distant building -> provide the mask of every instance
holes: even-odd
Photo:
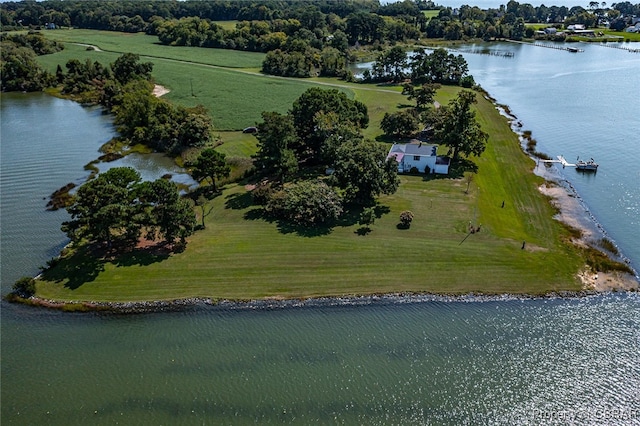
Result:
[[[398,162],[398,173],[409,173],[414,167],[420,173],[426,173],[448,174],[450,162],[449,157],[443,156],[437,156],[437,146],[416,142],[405,144],[394,144],[391,148],[386,159],[393,158]]]
[[[625,32],[632,33],[640,33],[640,22],[636,22],[635,25],[627,27],[625,30]]]

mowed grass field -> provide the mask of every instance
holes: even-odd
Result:
[[[206,228],[190,237],[186,251],[165,257],[146,252],[136,252],[114,262],[88,262],[85,256],[63,261],[54,272],[55,280],[38,283],[39,297],[62,300],[93,301],[167,300],[194,297],[222,299],[293,298],[403,292],[461,294],[472,292],[545,294],[552,291],[579,290],[580,286],[575,277],[583,262],[575,249],[564,242],[568,233],[553,217],[554,211],[549,202],[536,188],[544,181],[532,173],[534,162],[524,154],[506,119],[498,113],[493,104],[478,94],[477,115],[484,129],[491,135],[486,152],[476,162],[479,168],[467,194],[465,180],[446,177],[428,179],[418,176],[402,176],[400,188],[395,195],[380,197],[378,210],[380,214],[368,235],[359,235],[356,221],[347,219],[330,229],[297,229],[263,218],[259,207],[253,206],[245,182],[227,185],[220,196],[211,201],[212,213],[206,217]],[[171,86],[172,81],[195,79],[193,87],[198,98],[221,93],[226,94],[209,103],[214,122],[217,113],[243,117],[241,127],[259,120],[259,112],[243,115],[245,111],[270,110],[286,111],[299,93],[314,84],[334,85],[368,106],[371,122],[364,135],[373,139],[380,135],[379,123],[384,113],[398,110],[408,103],[399,88],[358,85],[327,79],[303,80],[276,79],[202,65],[157,60],[154,75],[159,83]],[[246,157],[255,152],[255,137],[235,131],[219,132],[224,144],[216,148],[230,156]],[[189,105],[191,84],[175,83],[172,101]],[[410,209],[416,216],[409,230],[398,229],[399,213]],[[444,104],[456,95],[459,88],[443,87],[436,99]],[[482,227],[480,233],[468,234],[469,224]],[[261,90],[272,95],[264,97],[251,96]],[[85,52],[89,55],[104,55],[99,52]]]
[[[188,107],[202,105],[209,111],[215,129],[219,131],[237,131],[261,121],[261,112],[273,110],[284,114],[304,91],[319,84],[309,79],[287,79],[263,75],[252,68],[244,69],[244,65],[259,68],[264,54],[217,49],[158,46],[152,42],[153,37],[141,34],[111,33],[104,31],[68,30],[74,36],[68,37],[86,44],[109,47],[110,51],[89,50],[84,46],[66,42],[64,51],[49,55],[42,56],[37,59],[48,71],[55,72],[57,65],[64,67],[68,60],[73,59],[98,61],[106,65],[112,63],[123,53],[130,52],[140,54],[141,60],[154,63],[153,75],[157,83],[171,90],[164,97],[168,100]],[[67,34],[66,30],[45,32],[49,38],[65,41],[59,34]],[[337,87],[353,99],[355,93],[347,87]],[[228,64],[243,65],[233,67]]]
[[[143,33],[128,33],[80,29],[66,29],[62,30],[47,30],[42,33],[49,39],[63,42],[65,46],[72,44],[85,44],[97,46],[101,50],[118,53],[134,53],[143,56],[170,58],[190,62],[194,62],[232,68],[254,68],[259,69],[265,56],[263,53],[249,52],[221,49],[210,49],[194,47],[174,47],[162,45],[156,36],[147,35]]]

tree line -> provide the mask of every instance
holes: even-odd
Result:
[[[35,56],[54,53],[64,48],[63,44],[48,40],[39,32],[30,31],[26,34],[12,34],[4,33],[0,34],[0,63],[1,91],[40,91],[55,84],[55,77],[41,67],[37,61]]]
[[[316,33],[332,34],[339,30],[345,34],[350,44],[370,44],[387,41],[392,42],[422,37],[455,40],[478,38],[518,38],[528,35],[523,23],[545,23],[556,25],[584,24],[591,27],[607,21],[613,29],[621,30],[631,23],[632,17],[640,15],[640,3],[634,4],[627,1],[614,3],[607,7],[605,2],[590,1],[587,9],[581,6],[537,6],[512,0],[497,8],[482,9],[476,6],[462,5],[458,8],[438,7],[431,1],[407,0],[381,5],[378,1],[366,0],[336,2],[328,0],[265,0],[248,3],[241,0],[223,0],[170,2],[153,0],[149,2],[110,0],[95,2],[76,0],[62,2],[49,0],[40,2],[0,2],[0,23],[4,29],[50,27],[68,27],[156,34],[160,23],[168,21],[180,27],[184,18],[198,18],[209,25],[216,21],[259,21],[263,25],[280,20],[297,21],[303,29]],[[181,32],[174,35],[168,30],[163,36],[164,42],[200,44],[203,40],[208,40],[205,45],[216,42],[220,47],[245,50],[270,51],[276,49],[271,44],[240,28],[225,34],[216,28],[214,38],[205,24],[198,35]],[[423,12],[426,8],[440,10],[437,16],[427,19]],[[277,44],[278,34],[273,41]]]
[[[212,124],[206,109],[201,106],[190,108],[175,106],[163,99],[154,96],[152,77],[153,64],[149,62],[141,62],[138,54],[126,53],[117,58],[115,62],[106,66],[97,61],[87,60],[83,62],[76,59],[69,60],[65,65],[66,71],[59,66],[56,73],[57,82],[62,85],[62,93],[84,103],[95,103],[103,106],[114,115],[114,120],[121,140],[130,145],[142,144],[162,153],[178,154],[187,148],[202,147],[211,141]]]

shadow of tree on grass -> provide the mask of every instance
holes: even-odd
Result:
[[[106,262],[103,258],[99,258],[94,255],[88,247],[83,247],[70,256],[62,258],[56,261],[47,269],[43,271],[42,276],[46,281],[61,282],[66,281],[65,287],[74,290],[86,283],[94,281],[100,272],[104,271],[104,265]]]
[[[172,246],[165,243],[161,243],[142,248],[136,248],[128,252],[119,255],[113,259],[112,263],[119,267],[134,266],[134,265],[141,266],[147,266],[167,259],[174,250]]]
[[[225,207],[229,209],[240,210],[248,208],[253,205],[253,201],[251,193],[247,191],[248,192],[236,193],[226,196]]]
[[[359,217],[365,207],[353,205],[347,207],[341,216],[335,221],[328,223],[309,226],[292,223],[286,220],[271,216],[264,208],[255,208],[248,211],[243,216],[245,220],[262,220],[271,224],[275,224],[279,232],[283,234],[289,234],[294,233],[300,236],[309,238],[332,234],[334,227],[349,227],[358,224]],[[378,219],[390,212],[390,208],[384,205],[376,204],[374,208],[375,214]]]
[[[93,246],[83,246],[69,256],[58,258],[54,261],[50,262],[50,266],[41,273],[44,280],[60,283],[65,282],[64,287],[74,290],[87,283],[93,282],[101,272],[105,271],[105,265],[109,263],[122,267],[137,265],[144,266],[163,261],[179,248],[179,245],[171,245],[163,243],[134,248],[123,251],[107,250]]]

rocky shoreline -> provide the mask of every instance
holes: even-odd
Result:
[[[618,292],[614,290],[605,291],[587,290],[572,292],[567,291],[550,293],[542,295],[514,294],[489,294],[471,293],[459,295],[453,295],[426,293],[400,293],[307,298],[301,299],[280,299],[272,298],[245,300],[239,300],[204,298],[189,298],[172,300],[125,302],[80,302],[51,300],[34,297],[21,300],[24,304],[69,312],[94,312],[118,314],[136,314],[183,311],[194,309],[251,310],[267,310],[320,307],[382,305],[397,304],[438,303],[472,303],[567,299],[577,299],[600,296],[606,294],[621,293],[636,294],[635,289],[627,291]]]

